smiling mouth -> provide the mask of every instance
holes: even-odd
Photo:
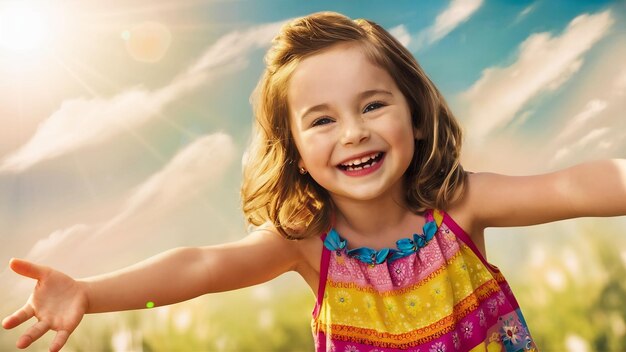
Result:
[[[356,171],[369,168],[371,167],[380,161],[384,155],[382,151],[368,156],[364,157],[360,159],[350,161],[346,163],[340,164],[337,167],[342,170],[347,171]]]

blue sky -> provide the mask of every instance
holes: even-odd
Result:
[[[31,39],[0,26],[0,125],[0,221],[0,263],[16,255],[52,265],[79,277],[124,266],[174,246],[212,244],[243,237],[245,228],[239,208],[240,163],[250,132],[252,117],[249,97],[263,69],[262,56],[283,21],[321,10],[338,11],[353,18],[365,17],[383,25],[407,45],[450,103],[467,134],[463,160],[466,170],[521,174],[546,172],[593,159],[626,157],[626,30],[626,8],[623,2],[599,1],[383,1],[307,2],[285,1],[63,1],[34,3],[24,0],[27,7],[16,17],[16,2],[7,1],[0,3],[0,19],[23,18],[22,26],[34,33]],[[518,240],[547,231],[566,234],[577,222],[567,222],[537,229],[499,230],[487,239],[495,259],[512,268],[515,255],[506,255]],[[12,286],[18,279],[0,268],[0,285]],[[611,220],[623,226],[623,218]],[[48,25],[37,30],[35,23]]]

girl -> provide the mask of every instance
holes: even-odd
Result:
[[[25,348],[49,330],[57,331],[49,350],[59,351],[86,313],[145,308],[147,301],[159,306],[183,301],[206,293],[224,291],[262,283],[290,270],[298,272],[318,296],[311,321],[317,351],[388,351],[404,349],[427,351],[512,351],[537,349],[510,287],[497,268],[486,261],[483,232],[486,227],[530,225],[582,216],[613,216],[626,214],[626,161],[618,160],[592,162],[549,174],[525,177],[511,177],[488,173],[468,173],[460,166],[461,130],[443,98],[409,52],[381,27],[367,20],[351,20],[337,13],[317,13],[285,24],[266,56],[267,68],[255,93],[256,134],[249,150],[242,189],[243,210],[255,230],[237,243],[198,248],[177,248],[120,271],[78,281],[50,268],[14,258],[9,265],[17,273],[39,281],[24,307],[2,321],[7,330],[35,317],[39,320],[18,339],[17,348]]]

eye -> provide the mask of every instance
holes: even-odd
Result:
[[[379,108],[385,106],[385,104],[377,101],[378,102],[374,102],[367,105],[364,110],[363,113],[366,113],[372,110],[378,109]]]
[[[322,117],[313,121],[312,125],[313,127],[323,125],[325,125],[332,122],[332,119],[331,119],[327,117]]]

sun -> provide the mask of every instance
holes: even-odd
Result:
[[[53,46],[62,23],[62,18],[59,14],[59,11],[46,2],[40,1],[17,0],[15,1],[2,1],[0,4],[0,50],[10,54],[29,54],[45,52]]]

